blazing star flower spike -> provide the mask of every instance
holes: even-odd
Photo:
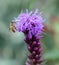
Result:
[[[28,12],[28,9],[27,11],[26,9],[27,12],[25,13],[18,14],[20,15],[16,18],[15,18],[14,22],[15,20],[15,24],[14,24],[16,31],[21,32],[23,32],[25,36],[24,42],[25,41],[26,42],[29,53],[27,63],[26,61],[26,65],[40,65],[42,61],[42,55],[41,42],[39,40],[41,39],[41,35],[40,35],[42,32],[42,30],[44,26],[43,24],[44,20],[42,16],[40,15],[42,14],[38,14],[38,10],[37,10],[34,12],[30,11],[32,12]]]

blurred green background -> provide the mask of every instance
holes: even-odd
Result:
[[[44,26],[45,24],[45,30],[46,30],[44,35],[43,36],[42,41],[41,39],[43,52],[44,63],[43,61],[44,65],[59,65],[59,0],[0,0],[0,65],[25,65],[25,64],[27,57],[27,48],[25,42],[22,40],[24,39],[24,35],[21,33],[14,33],[9,30],[10,22],[15,18],[13,17],[17,17],[21,11],[21,9],[24,13],[27,8],[29,11],[37,9],[39,9],[39,12],[43,11],[42,12],[44,13],[42,13],[45,20]]]

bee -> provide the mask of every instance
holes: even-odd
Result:
[[[10,30],[13,32],[15,32],[16,29],[14,25],[15,23],[16,22],[11,22],[10,25]]]

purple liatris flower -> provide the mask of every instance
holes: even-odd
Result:
[[[28,57],[26,64],[27,65],[40,65],[42,62],[42,52],[40,40],[41,39],[41,35],[39,34],[42,34],[42,30],[44,26],[43,25],[44,20],[41,15],[40,13],[38,16],[38,10],[34,11],[36,12],[32,12],[28,13],[28,10],[26,13],[22,13],[16,18],[15,18],[14,22],[15,20],[15,24],[14,25],[16,29],[16,31],[23,32],[25,36],[24,42],[25,41],[27,45],[27,47],[29,52]]]

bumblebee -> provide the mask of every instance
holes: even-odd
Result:
[[[11,22],[10,25],[10,30],[13,32],[15,32],[16,29],[14,25],[15,23],[16,22]]]

